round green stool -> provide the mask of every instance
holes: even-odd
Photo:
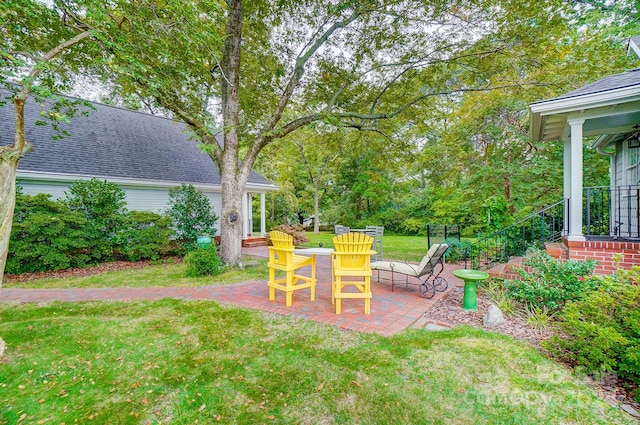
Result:
[[[477,310],[477,282],[488,279],[489,275],[483,271],[474,270],[461,269],[453,271],[453,275],[461,279],[465,282],[463,304],[463,309],[469,311],[473,311]]]

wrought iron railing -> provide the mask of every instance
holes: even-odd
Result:
[[[603,237],[617,239],[628,239],[633,240],[640,239],[640,184],[630,186],[604,187],[592,187],[584,189],[584,203],[583,214],[584,234],[587,239],[596,239]]]
[[[511,257],[523,255],[529,247],[543,247],[544,243],[559,241],[567,224],[565,222],[565,209],[567,202],[563,200],[536,212],[510,226],[500,230],[480,239],[471,245],[465,256],[465,268],[482,269],[487,269],[499,263],[507,263]]]

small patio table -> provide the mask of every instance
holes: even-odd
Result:
[[[326,256],[330,255],[334,252],[334,248],[317,248],[314,247],[310,248],[295,248],[294,251],[295,254],[308,255],[313,255],[311,254],[320,255],[326,255]]]

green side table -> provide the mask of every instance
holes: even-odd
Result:
[[[477,310],[477,282],[488,279],[489,275],[486,273],[481,271],[475,270],[459,269],[461,270],[454,270],[453,274],[460,279],[464,280],[465,284],[464,288],[463,309],[469,311],[473,311]]]

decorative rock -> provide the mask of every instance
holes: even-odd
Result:
[[[483,318],[483,325],[488,328],[496,327],[505,323],[506,321],[500,309],[496,305],[492,305],[488,308],[487,312]]]
[[[621,404],[620,407],[623,411],[636,418],[640,418],[640,413],[630,405],[628,404]]]
[[[443,326],[433,323],[429,323],[423,328],[430,331],[444,331],[449,330],[452,328]]]
[[[259,262],[249,260],[251,261],[245,261],[244,263],[244,267],[245,269],[248,268],[258,267],[259,266]]]

